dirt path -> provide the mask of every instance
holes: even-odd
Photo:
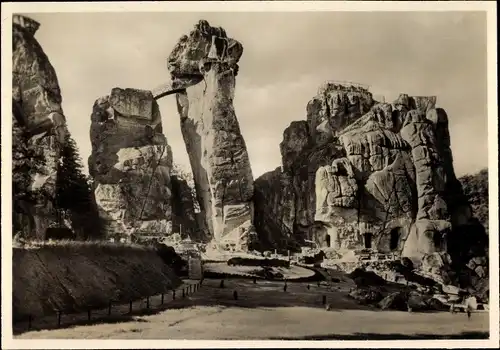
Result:
[[[172,301],[166,310],[154,315],[143,316],[121,323],[92,325],[63,329],[25,333],[18,337],[22,339],[39,338],[136,339],[373,339],[486,337],[488,330],[488,313],[475,313],[469,321],[465,314],[452,314],[447,312],[433,313],[412,313],[392,311],[383,311],[359,305],[346,296],[350,284],[340,284],[332,291],[327,291],[325,287],[319,287],[315,284],[301,283],[287,283],[287,292],[283,291],[284,282],[270,282],[258,281],[256,285],[250,280],[226,280],[224,289],[219,288],[219,280],[206,280],[199,291],[185,299]],[[324,294],[333,308],[327,312],[321,302]],[[232,299],[235,289],[238,293],[238,300]]]

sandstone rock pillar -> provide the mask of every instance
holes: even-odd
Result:
[[[189,35],[181,38],[169,57],[169,68],[173,79],[184,85],[183,81],[190,80],[190,85],[185,92],[177,92],[177,103],[181,121],[181,128],[192,168],[197,195],[209,232],[215,241],[223,245],[225,242],[239,246],[245,245],[248,235],[253,229],[253,178],[246,146],[240,130],[233,104],[235,89],[235,78],[238,72],[238,62],[243,50],[242,45],[234,39],[228,38],[222,28],[211,27],[206,21],[200,21]]]
[[[133,235],[159,236],[171,233],[171,192],[170,171],[172,167],[172,156],[170,147],[162,131],[161,117],[158,106],[151,92],[142,90],[113,88],[110,95],[96,100],[91,117],[92,121],[90,134],[92,147],[92,153],[89,159],[89,171],[94,180],[94,193],[100,216],[104,223],[106,234],[111,238],[127,238]]]
[[[38,239],[44,239],[46,231],[50,224],[56,222],[56,217],[53,207],[56,190],[57,171],[61,149],[67,132],[66,121],[61,105],[62,99],[57,77],[55,70],[42,48],[34,36],[40,24],[30,18],[19,15],[13,15],[12,37],[13,41],[12,74],[13,131],[27,136],[22,147],[32,150],[44,161],[39,169],[29,169],[32,179],[28,192],[40,192],[44,194],[37,197],[36,202],[20,200],[23,203],[16,203],[16,208],[23,208],[21,212],[16,215],[17,226],[21,227],[28,235]]]

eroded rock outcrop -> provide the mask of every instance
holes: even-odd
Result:
[[[61,93],[56,73],[48,58],[34,36],[40,24],[30,18],[14,14],[13,19],[12,35],[13,43],[12,69],[13,135],[18,136],[13,138],[13,148],[14,172],[22,172],[30,177],[23,189],[15,188],[14,191],[26,192],[27,196],[17,196],[21,193],[14,193],[14,230],[20,230],[35,238],[44,239],[47,228],[56,220],[54,208],[54,201],[56,190],[57,170],[60,152],[65,139],[66,130],[66,120],[61,105],[62,100]],[[38,162],[36,169],[29,166],[16,169],[17,162]],[[30,160],[22,159],[23,153],[21,149],[30,152]],[[41,160],[32,161],[36,158]],[[31,196],[31,200],[26,199]]]
[[[318,240],[323,242],[326,236],[325,226],[315,223],[316,203],[315,181],[318,168],[331,164],[334,159],[345,157],[346,152],[338,142],[337,129],[348,125],[362,116],[374,103],[371,93],[362,87],[345,87],[333,82],[327,82],[319,88],[318,93],[307,105],[307,120],[292,122],[284,132],[283,140],[280,144],[283,166],[256,179],[255,188],[255,224],[262,244],[267,248],[288,249],[299,250],[306,240]]]
[[[327,83],[307,106],[307,121],[293,122],[285,132],[281,147],[283,167],[256,179],[256,224],[261,241],[278,248],[291,241],[303,245],[305,240],[314,241],[320,246],[332,248],[343,254],[365,250],[380,253],[392,253],[409,257],[417,261],[430,261],[435,254],[448,253],[455,267],[468,262],[471,258],[484,256],[486,244],[481,229],[474,220],[469,206],[453,170],[447,114],[442,108],[436,108],[436,97],[413,97],[403,94],[392,104],[376,102],[363,86]]]
[[[410,97],[402,94],[394,104],[378,103],[365,115],[339,132],[339,141],[346,152],[346,159],[337,159],[329,166],[319,169],[317,174],[316,191],[322,197],[317,202],[316,220],[324,222],[332,241],[338,242],[339,232],[350,231],[342,236],[354,237],[352,245],[346,249],[363,248],[385,253],[395,252],[418,260],[436,252],[445,251],[452,226],[469,221],[471,214],[459,193],[450,194],[446,192],[457,187],[453,171],[445,111],[435,109],[436,97]],[[460,210],[459,216],[461,221],[452,222],[448,202],[453,197],[454,210]],[[330,183],[350,181],[352,185],[332,187]],[[345,171],[339,171],[339,161]]]
[[[217,243],[226,241],[244,245],[245,238],[253,228],[253,178],[245,143],[241,134],[233,103],[235,88],[235,78],[238,72],[238,61],[243,52],[243,46],[237,41],[228,37],[222,28],[212,27],[205,21],[200,21],[189,34],[182,37],[174,48],[168,60],[168,66],[174,85],[189,86],[185,92],[178,92],[176,96],[181,122],[181,128],[193,172],[196,191],[201,210],[205,214],[206,228]]]
[[[94,180],[94,193],[100,216],[104,222],[106,232],[109,237],[120,238],[136,235],[164,235],[172,232],[172,216],[170,171],[172,167],[172,157],[171,150],[163,133],[159,108],[150,91],[114,88],[110,95],[97,99],[93,107],[91,129],[90,133],[92,148],[92,153],[89,159],[89,171]]]

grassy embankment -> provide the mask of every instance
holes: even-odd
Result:
[[[24,320],[30,316],[37,317],[53,313],[57,310],[72,311],[83,311],[90,307],[102,307],[108,305],[110,300],[119,303],[137,299],[177,287],[181,282],[170,267],[165,264],[153,247],[97,241],[91,242],[60,241],[55,243],[45,242],[35,242],[22,246],[13,246],[13,322]]]

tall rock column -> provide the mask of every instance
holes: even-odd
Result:
[[[237,41],[228,37],[222,28],[211,27],[206,21],[200,21],[189,35],[181,38],[170,55],[168,65],[173,81],[185,85],[191,85],[186,91],[177,93],[177,103],[181,121],[181,128],[193,172],[197,195],[202,211],[205,215],[206,225],[215,242],[223,246],[232,244],[244,249],[249,235],[253,233],[253,177],[245,142],[241,134],[233,103],[235,88],[235,78],[238,72],[237,63],[243,52],[243,46]]]
[[[411,154],[415,170],[415,178],[418,204],[415,225],[413,229],[414,233],[410,238],[410,243],[413,239],[413,244],[408,244],[405,253],[411,256],[433,253],[444,249],[445,235],[451,228],[450,215],[445,198],[446,182],[445,165],[437,135],[435,126],[432,121],[426,118],[427,113],[435,109],[436,97],[407,97],[402,94],[395,103],[403,118],[403,124],[400,132],[402,137],[411,147]]]
[[[35,195],[33,199],[28,200],[29,195],[21,198],[18,193],[14,193],[14,230],[18,229],[35,238],[44,239],[47,228],[57,220],[54,209],[54,203],[56,188],[57,172],[61,150],[67,132],[66,121],[61,105],[62,100],[61,93],[56,73],[48,58],[34,36],[40,24],[30,18],[14,14],[12,32],[13,45],[12,70],[13,134],[23,136],[14,138],[13,149],[23,148],[34,152],[41,161],[37,168],[16,168],[17,163],[31,160],[21,159],[22,154],[13,154],[14,177],[28,175],[31,179],[27,189],[14,188],[13,191],[20,191],[33,194],[38,193],[43,195]],[[16,170],[23,174],[15,174]]]
[[[163,133],[159,108],[150,91],[114,88],[109,95],[96,100],[91,117],[92,122],[90,133],[92,148],[92,153],[89,159],[89,171],[94,180],[94,193],[100,216],[103,221],[107,237],[119,239],[137,235],[156,236],[171,233],[172,218],[170,171],[172,167],[172,157],[171,150]]]

